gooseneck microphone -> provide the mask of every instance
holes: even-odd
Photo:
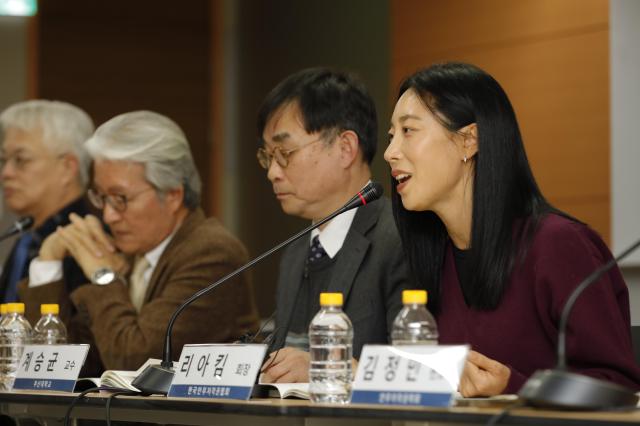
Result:
[[[33,226],[34,222],[33,218],[29,216],[25,216],[15,221],[13,225],[12,225],[0,235],[0,242],[12,236],[23,232],[27,230]]]
[[[640,246],[640,239],[616,257],[594,271],[577,286],[570,295],[565,304],[560,318],[558,330],[557,364],[555,369],[538,371],[524,384],[518,395],[525,401],[534,406],[576,410],[594,410],[621,407],[634,407],[639,400],[633,391],[617,384],[567,371],[566,352],[566,330],[569,316],[576,301],[585,289],[602,277],[610,269]]]
[[[131,384],[146,394],[167,394],[174,374],[171,352],[171,335],[173,326],[180,313],[194,301],[212,291],[220,285],[243,272],[270,255],[295,241],[306,234],[342,213],[357,207],[365,205],[381,197],[384,188],[378,183],[370,182],[342,207],[323,219],[304,229],[288,239],[250,261],[241,267],[195,293],[181,304],[174,312],[168,323],[164,343],[162,364],[148,366]]]

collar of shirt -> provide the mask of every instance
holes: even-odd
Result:
[[[314,229],[311,234],[310,243],[316,235],[319,235],[319,240],[328,256],[332,258],[336,255],[343,245],[358,208],[354,208],[343,213],[337,216],[333,219],[329,221],[323,230]]]
[[[155,268],[162,254],[173,237],[175,233],[175,230],[158,245],[144,255],[149,264],[149,267],[145,274],[145,282],[149,279],[151,274]]]

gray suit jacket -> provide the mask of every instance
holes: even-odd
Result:
[[[408,268],[399,236],[392,216],[390,200],[383,198],[358,209],[335,264],[331,282],[328,287],[329,292],[343,292],[344,302],[343,309],[353,323],[354,330],[353,351],[354,357],[359,358],[363,345],[367,343],[385,344],[389,342],[389,335],[393,321],[402,306],[402,290],[409,288]],[[301,238],[286,249],[281,259],[277,291],[276,335],[273,349],[283,347],[302,280],[305,262],[309,248],[309,239]]]

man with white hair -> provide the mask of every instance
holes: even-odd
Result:
[[[0,279],[0,299],[4,303],[17,301],[17,283],[27,276],[29,262],[36,256],[42,243],[57,227],[69,224],[69,213],[84,215],[88,213],[88,205],[83,197],[88,181],[90,158],[84,148],[84,143],[91,135],[94,129],[91,118],[81,109],[65,102],[42,100],[31,100],[12,105],[0,114],[1,149],[0,160],[4,202],[8,209],[20,216],[31,216],[34,221],[33,230],[22,234],[15,244],[3,267]],[[63,263],[66,292],[71,291],[87,280],[73,258],[67,257]],[[32,306],[34,311],[40,306]]]
[[[29,282],[21,287],[25,300],[40,300],[60,294],[60,270],[54,267],[67,252],[73,256],[92,283],[77,288],[70,296],[78,312],[68,323],[71,342],[82,343],[91,335],[104,369],[137,369],[150,357],[161,358],[165,332],[170,316],[185,299],[246,262],[247,253],[243,245],[214,218],[207,219],[199,207],[201,184],[185,135],[175,122],[164,116],[150,111],[136,111],[116,116],[99,127],[86,145],[94,163],[94,181],[87,195],[101,213],[112,235],[105,233],[99,219],[90,215],[84,218],[72,214],[70,225],[55,232],[43,245],[39,257],[32,262]],[[185,343],[219,343],[233,341],[257,326],[257,316],[251,286],[246,276],[239,276],[189,306],[176,321],[173,331],[174,353],[178,353]]]

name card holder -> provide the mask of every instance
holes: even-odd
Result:
[[[351,402],[358,403],[392,405],[433,406],[448,406],[452,404],[461,376],[469,349],[467,345],[454,346],[416,345],[389,346],[381,345],[365,345],[362,351],[353,387]]]
[[[175,369],[175,374],[168,393],[168,397],[207,398],[236,399],[249,400],[267,350],[267,345],[261,344],[206,344],[204,345],[185,345]]]
[[[69,392],[73,392],[76,381],[86,358],[89,348],[89,344],[63,344],[61,345],[25,345],[12,389],[29,390],[49,390]]]

